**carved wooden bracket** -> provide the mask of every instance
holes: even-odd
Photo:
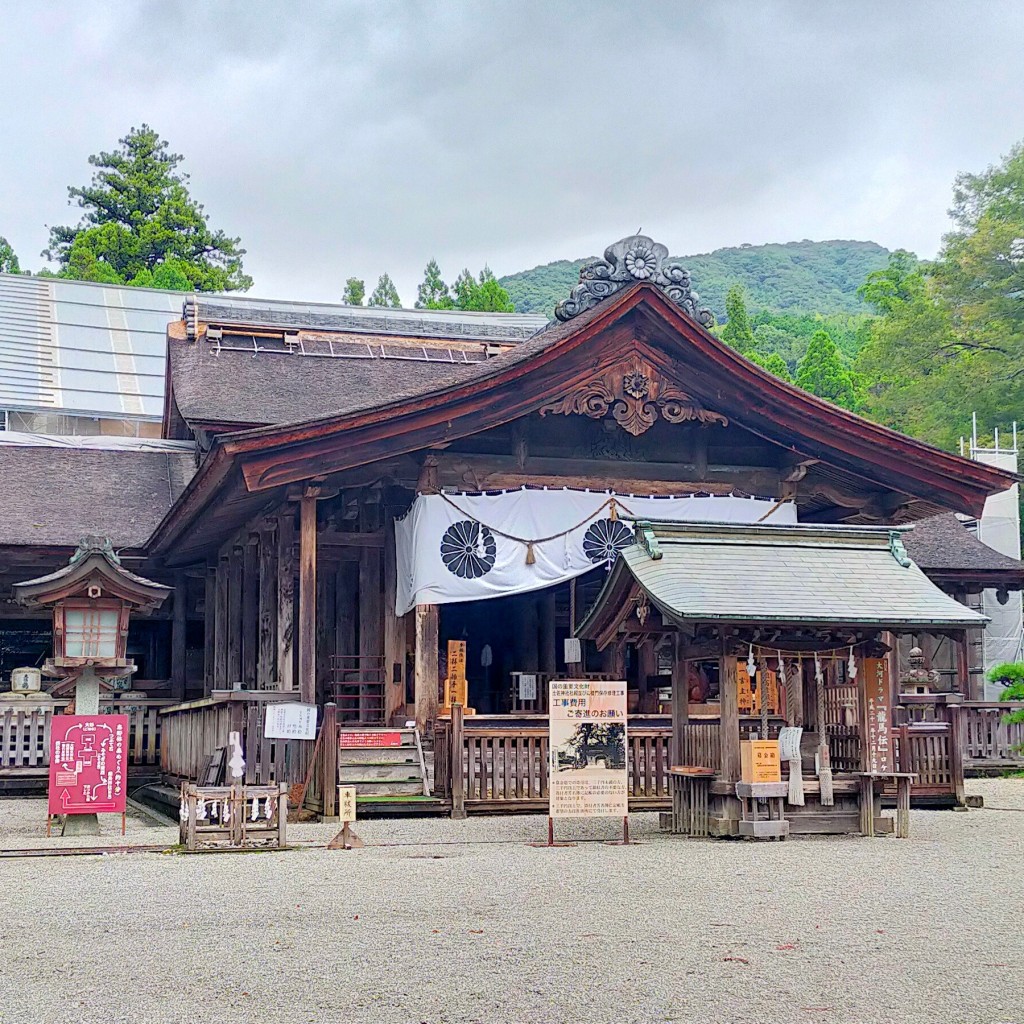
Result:
[[[634,436],[642,434],[652,426],[660,415],[670,423],[697,421],[703,424],[718,423],[724,426],[729,424],[725,415],[699,407],[689,395],[662,379],[653,367],[638,357],[633,357],[629,362],[581,385],[556,401],[542,406],[539,411],[542,416],[547,413],[584,415],[598,420],[609,414],[621,427]]]

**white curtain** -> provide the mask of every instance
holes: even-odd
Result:
[[[396,614],[403,615],[418,604],[443,604],[525,593],[566,581],[600,565],[610,567],[620,548],[633,542],[632,524],[612,516],[612,501],[618,516],[693,522],[755,523],[760,521],[782,524],[797,522],[793,503],[732,496],[695,496],[675,497],[620,495],[609,492],[527,488],[497,493],[419,495],[407,515],[396,523],[397,571]]]

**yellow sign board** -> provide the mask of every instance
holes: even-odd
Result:
[[[343,822],[354,822],[356,819],[356,787],[351,785],[342,785],[338,787],[338,817]]]
[[[466,673],[467,642],[450,640],[447,646],[447,675],[444,685],[444,703],[446,707],[450,708],[452,704],[458,703],[464,706],[468,703],[467,696],[468,687]]]
[[[762,701],[767,697],[768,713],[776,715],[781,713],[778,680],[775,670],[758,667],[756,691],[749,675],[745,658],[737,660],[737,676],[738,710],[741,715],[760,715]]]
[[[750,783],[768,783],[781,782],[781,764],[778,740],[741,740],[741,780]]]

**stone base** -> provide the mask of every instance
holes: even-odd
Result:
[[[65,815],[61,836],[98,836],[100,833],[98,817],[96,814]]]
[[[784,820],[762,820],[741,820],[738,824],[739,835],[744,838],[765,839],[785,839],[789,833],[789,822]]]

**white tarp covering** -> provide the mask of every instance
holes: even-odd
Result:
[[[442,604],[506,596],[536,590],[569,580],[601,565],[611,566],[620,548],[633,542],[632,524],[612,517],[611,501],[615,502],[617,516],[688,522],[756,523],[791,524],[797,521],[793,503],[733,496],[695,496],[675,497],[616,495],[611,492],[526,488],[501,493],[420,495],[404,518],[396,522],[397,572],[396,614],[405,614],[418,604]]]

